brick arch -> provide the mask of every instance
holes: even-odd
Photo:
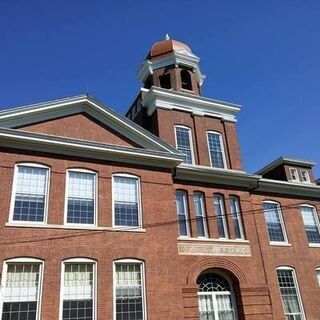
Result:
[[[243,271],[236,264],[232,262],[227,259],[218,257],[211,257],[213,258],[208,258],[200,261],[193,264],[188,274],[186,281],[188,285],[195,285],[198,277],[202,272],[206,270],[211,268],[215,268],[222,269],[232,274],[239,282],[239,283],[243,284],[247,282],[247,279]]]

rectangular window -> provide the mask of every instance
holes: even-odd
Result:
[[[228,231],[226,218],[225,211],[224,203],[224,199],[222,195],[216,195],[218,194],[214,195],[214,204],[215,212],[219,238],[228,238]]]
[[[320,242],[320,235],[319,220],[315,208],[310,206],[302,206],[300,207],[305,230],[309,243],[319,244]]]
[[[317,282],[320,288],[320,268],[319,268],[317,269],[316,270],[316,274]]]
[[[238,198],[234,196],[230,196],[230,206],[233,224],[235,235],[236,238],[239,239],[244,239],[244,233],[243,229],[241,213],[240,208],[239,200]]]
[[[309,174],[307,170],[301,170],[302,181],[308,183],[310,182],[310,179]]]
[[[48,177],[49,169],[43,167],[22,165],[18,165],[16,168],[14,186],[15,193],[14,196],[14,203],[12,217],[12,221],[37,222],[45,222],[45,216],[47,196]]]
[[[82,171],[69,170],[67,179],[68,183],[67,190],[68,193],[67,198],[67,223],[80,224],[95,224],[95,210],[96,178],[96,174]]]
[[[176,191],[176,203],[178,219],[179,228],[179,232],[180,236],[189,236],[189,219],[187,203],[187,196],[186,192],[179,190],[180,191]]]
[[[280,207],[278,203],[270,202],[264,202],[263,204],[264,214],[267,226],[268,233],[270,242],[287,242],[287,240],[283,221],[281,212]]]
[[[64,265],[63,286],[62,307],[62,320],[91,320],[95,319],[94,312],[94,263],[80,263],[76,262],[72,263],[66,262]]]
[[[290,168],[290,172],[291,180],[294,181],[299,181],[298,174],[297,170],[294,168]]]
[[[277,269],[277,276],[283,305],[285,317],[286,320],[300,320],[305,319],[302,308],[302,304],[296,279],[295,274],[293,269]]]
[[[204,197],[202,193],[200,192],[195,192],[194,195],[194,202],[196,219],[198,235],[200,237],[208,237],[207,224],[205,208],[204,201]]]
[[[116,262],[115,265],[115,310],[116,320],[144,320],[145,318],[144,284],[143,265],[142,263],[130,262]]]
[[[189,164],[193,164],[194,162],[194,158],[192,145],[191,130],[188,128],[179,126],[175,126],[176,142],[176,147],[179,151],[185,155],[185,158],[183,162]]]
[[[41,263],[26,263],[22,262],[16,263],[7,262],[4,284],[2,289],[3,294],[2,296],[3,300],[2,313],[2,320],[35,320],[40,319],[39,310],[40,283],[41,281]]]
[[[138,227],[141,226],[140,207],[140,194],[139,179],[135,177],[123,176],[113,176],[113,182],[114,210],[114,225],[117,226]]]
[[[208,144],[211,163],[211,166],[217,168],[224,168],[226,167],[225,163],[225,159],[223,147],[223,143],[221,134],[213,132],[207,132]]]

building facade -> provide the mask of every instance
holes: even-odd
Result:
[[[125,117],[105,106],[92,97],[84,95],[0,111],[0,191],[1,269],[0,310],[1,320],[160,320],[164,319],[245,320],[257,319],[320,320],[320,229],[318,213],[320,209],[320,188],[312,173],[313,162],[283,157],[277,159],[254,174],[248,173],[243,169],[236,129],[236,118],[241,106],[203,97],[200,91],[204,78],[199,65],[199,59],[185,43],[167,39],[154,44],[139,70],[138,77],[143,86]]]

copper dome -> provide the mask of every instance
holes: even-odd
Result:
[[[148,56],[148,58],[152,58],[161,55],[169,53],[175,51],[187,51],[191,53],[192,52],[190,47],[186,44],[182,42],[170,39],[166,39],[155,43],[152,47]]]

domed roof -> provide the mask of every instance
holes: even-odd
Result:
[[[155,43],[152,47],[148,56],[148,58],[152,58],[161,55],[175,51],[188,51],[186,52],[192,53],[191,48],[186,44],[182,42],[171,39],[170,39],[168,35],[166,35],[166,39]]]

